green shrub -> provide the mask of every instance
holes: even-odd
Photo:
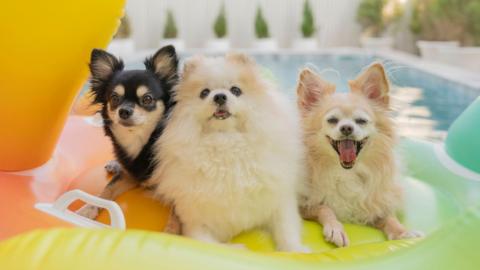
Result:
[[[467,31],[469,28],[469,14],[474,11],[469,9],[475,7],[475,3],[479,0],[415,0],[413,3],[413,12],[410,24],[410,28],[412,33],[416,34],[419,39],[434,41],[444,41],[457,40],[465,44],[471,43],[472,35]]]
[[[131,34],[130,22],[126,14],[125,16],[121,18],[120,23],[120,25],[115,35],[114,34],[114,38],[118,39],[122,39],[129,38]]]
[[[480,1],[471,1],[467,6],[466,8],[467,12],[468,25],[468,29],[471,35],[475,45],[480,46]]]
[[[168,10],[167,13],[167,19],[164,30],[164,33],[163,37],[166,39],[172,39],[177,38],[177,29],[176,24],[174,19],[173,14],[171,10]]]
[[[225,13],[225,8],[223,4],[217,17],[214,23],[214,31],[217,38],[222,38],[226,36],[227,34],[227,25]]]
[[[367,34],[376,37],[380,36],[384,30],[385,26],[383,21],[383,17],[382,15],[384,7],[388,0],[362,0],[359,5],[357,12],[357,20]]]
[[[303,37],[308,38],[313,36],[316,30],[315,28],[313,14],[308,0],[305,0],[304,4],[303,13],[303,18],[301,26]]]
[[[270,36],[267,23],[264,18],[260,6],[257,9],[255,21],[255,31],[257,38],[269,38]]]

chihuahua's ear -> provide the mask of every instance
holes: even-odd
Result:
[[[160,49],[151,57],[147,58],[144,62],[146,69],[154,73],[160,80],[164,81],[167,85],[173,86],[177,82],[178,78],[178,72],[177,74],[178,66],[178,58],[175,49],[171,44]]]
[[[109,81],[115,72],[123,70],[124,66],[123,62],[119,59],[105,51],[100,49],[93,49],[91,53],[91,57],[89,65],[91,75],[90,84],[91,82],[92,91],[93,97],[94,95],[93,103],[100,103],[103,96],[102,92],[104,88],[105,83]]]
[[[302,112],[307,112],[318,103],[321,99],[334,93],[335,91],[335,85],[332,84],[324,80],[317,74],[313,71],[305,67],[301,72],[299,76],[299,80],[297,86],[297,102],[299,107]]]
[[[348,81],[352,92],[360,93],[364,95],[370,99],[384,106],[389,107],[389,84],[383,65],[377,62],[371,65],[362,73],[354,80]]]

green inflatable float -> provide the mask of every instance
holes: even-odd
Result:
[[[404,139],[398,149],[406,164],[406,177],[401,181],[406,191],[406,208],[401,220],[409,227],[421,230],[428,236],[423,239],[391,241],[386,241],[381,232],[371,228],[346,224],[346,228],[351,240],[351,246],[344,248],[336,248],[324,242],[319,224],[311,222],[304,222],[304,242],[315,251],[311,254],[297,254],[274,252],[272,242],[268,235],[260,231],[246,233],[235,238],[233,242],[245,244],[251,251],[203,243],[177,236],[145,231],[136,231],[72,229],[38,230],[14,237],[0,243],[0,269],[219,269],[480,269],[480,129],[478,124],[480,117],[480,99],[477,99],[452,125],[444,145]]]

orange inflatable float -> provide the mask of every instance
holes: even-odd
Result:
[[[27,0],[20,5],[18,1],[5,1],[0,10],[0,34],[9,36],[0,42],[1,75],[0,82],[0,114],[4,116],[0,128],[0,218],[8,223],[0,222],[0,240],[32,229],[58,227],[72,227],[72,225],[38,211],[34,206],[36,202],[52,202],[68,190],[78,188],[92,194],[99,193],[107,181],[103,166],[107,161],[112,159],[111,144],[103,134],[103,129],[92,118],[68,117],[73,101],[87,78],[90,52],[94,48],[105,48],[110,41],[123,13],[124,0],[102,1],[93,0],[71,1],[45,0],[43,1]],[[140,206],[143,202],[160,215],[169,210],[155,203],[140,191],[133,191],[119,198],[120,205],[125,208],[135,209],[134,213],[143,213]],[[163,226],[161,220],[146,227],[158,230]],[[127,214],[125,219],[135,227],[141,225]],[[108,222],[103,212],[98,219]],[[72,207],[77,207],[81,204],[77,203]],[[129,205],[126,201],[133,201]]]

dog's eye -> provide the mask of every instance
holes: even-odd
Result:
[[[153,98],[152,96],[147,94],[148,95],[144,95],[142,98],[142,104],[145,105],[151,105],[153,102]]]
[[[207,97],[209,95],[210,91],[207,87],[206,89],[202,90],[200,94],[200,98],[203,99]]]
[[[339,120],[337,118],[333,117],[330,118],[326,121],[330,124],[337,124]]]
[[[118,106],[120,102],[120,97],[115,93],[113,93],[110,98],[111,105],[114,106]]]
[[[237,96],[237,97],[241,95],[242,93],[241,89],[235,86],[231,87],[230,91],[233,95]]]
[[[366,119],[360,118],[356,118],[358,119],[355,119],[356,124],[361,125],[365,125],[368,121]]]

